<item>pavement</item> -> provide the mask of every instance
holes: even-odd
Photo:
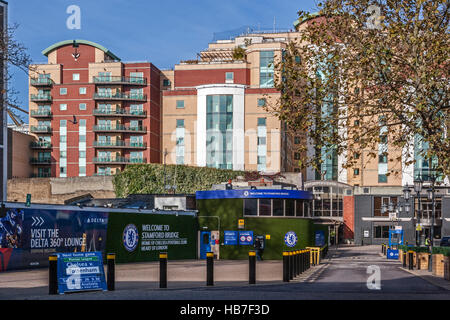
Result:
[[[168,289],[159,289],[159,262],[120,264],[116,264],[116,291],[100,291],[58,295],[48,295],[48,268],[0,273],[0,300],[176,300],[180,301],[189,300],[360,300],[450,300],[448,281],[426,274],[427,270],[404,270],[399,261],[389,260],[379,255],[380,246],[341,246],[329,249],[326,259],[321,260],[321,265],[313,267],[288,283],[282,282],[282,261],[257,261],[256,274],[257,285],[248,285],[248,260],[214,260],[214,286],[206,286],[206,264],[204,260],[168,261]],[[379,288],[370,288],[369,284],[373,282],[374,270],[379,270]]]

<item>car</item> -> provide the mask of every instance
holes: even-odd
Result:
[[[443,247],[450,247],[450,236],[446,236],[442,238],[440,242],[440,246]]]

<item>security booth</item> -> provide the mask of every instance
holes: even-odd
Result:
[[[397,228],[389,230],[389,247],[387,251],[387,259],[399,260],[399,250],[398,246],[403,245],[403,230],[397,227]]]
[[[315,244],[315,231],[323,230],[325,238],[324,242],[328,244],[328,227],[324,225],[316,225],[310,212],[310,202],[313,196],[310,192],[287,187],[273,186],[266,188],[254,186],[235,190],[232,186],[226,189],[203,191],[197,191],[196,196],[200,236],[202,240],[206,232],[218,231],[216,242],[217,257],[220,253],[221,259],[248,259],[248,252],[255,249],[255,241],[260,241],[264,249],[264,260],[281,259],[283,250],[298,250]],[[200,246],[200,259],[204,249]]]

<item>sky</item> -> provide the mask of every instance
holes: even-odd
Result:
[[[196,54],[207,48],[215,33],[236,29],[246,25],[262,29],[266,28],[284,30],[293,29],[293,22],[298,18],[297,14],[298,10],[317,12],[316,0],[180,0],[42,0],[8,0],[9,25],[18,24],[18,28],[15,33],[15,38],[26,47],[34,63],[46,63],[47,59],[41,52],[54,43],[65,40],[82,39],[95,42],[107,48],[123,61],[149,61],[161,69],[170,69],[181,60],[196,59]],[[23,71],[11,68],[13,79],[10,85],[18,92],[17,98],[22,108],[28,110],[28,75]],[[77,5],[81,11],[81,22],[80,29],[69,29],[66,23],[71,14],[66,12],[70,5]],[[28,115],[21,114],[21,119],[28,123]]]

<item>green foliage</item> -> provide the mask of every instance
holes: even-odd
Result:
[[[433,247],[433,249],[432,253],[435,254],[443,254],[445,256],[450,256],[450,247]]]
[[[236,171],[202,167],[193,167],[181,165],[166,165],[164,174],[164,165],[160,164],[140,164],[127,166],[125,170],[115,175],[113,181],[115,192],[117,197],[125,197],[130,194],[160,194],[168,192],[164,187],[164,181],[166,181],[166,185],[176,185],[176,193],[184,193],[191,194],[203,190],[209,190],[213,184],[218,184],[240,176],[252,179],[256,179],[260,176],[254,172]]]
[[[244,48],[240,47],[236,47],[233,51],[233,59],[236,60],[245,60],[246,58],[246,53]]]

